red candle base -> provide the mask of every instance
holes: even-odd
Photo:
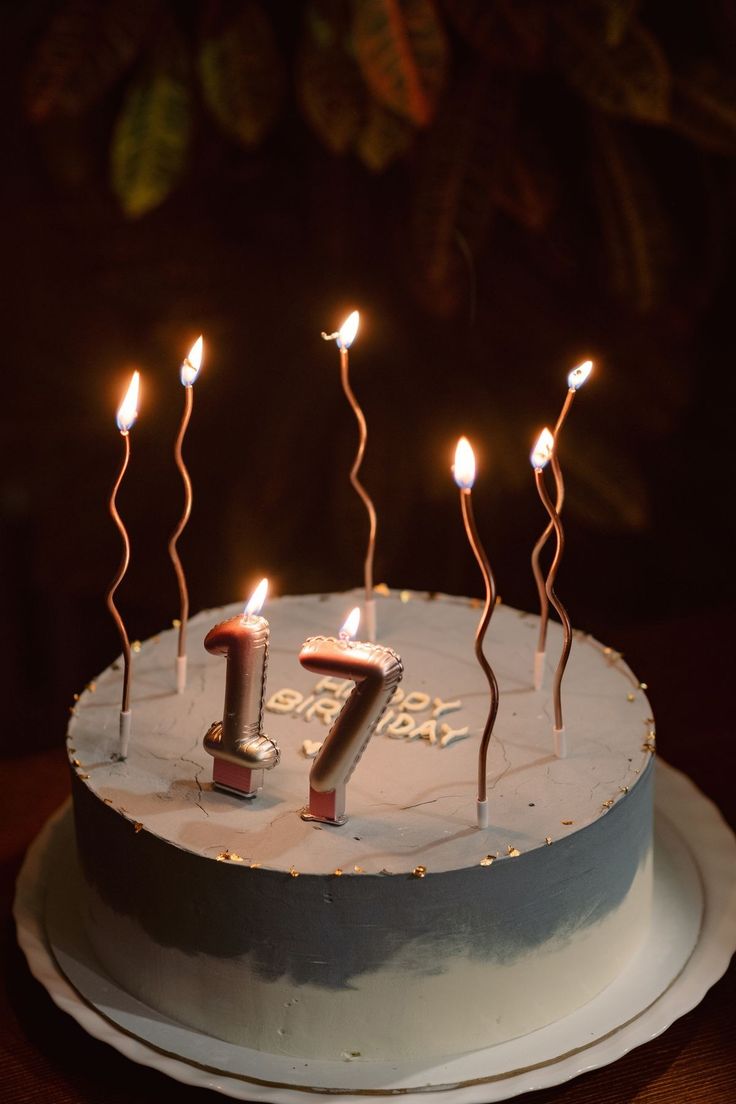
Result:
[[[340,786],[335,790],[324,792],[319,792],[310,787],[308,807],[301,811],[301,818],[308,821],[317,821],[338,826],[344,825],[348,819],[345,813],[345,800],[346,790],[345,786]]]
[[[216,789],[239,797],[254,798],[263,786],[263,770],[253,770],[249,768],[240,766],[229,761],[215,757],[213,763],[213,784]]]

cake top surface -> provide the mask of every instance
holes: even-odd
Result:
[[[251,802],[212,789],[212,759],[201,742],[211,723],[222,718],[226,660],[206,653],[201,642],[213,624],[242,612],[242,604],[201,612],[189,622],[189,679],[184,694],[176,694],[176,632],[172,629],[144,643],[134,658],[132,681],[133,729],[127,761],[115,762],[121,687],[121,666],[115,663],[81,694],[68,730],[69,757],[81,779],[92,792],[133,824],[203,857],[300,873],[372,874],[454,870],[548,845],[600,818],[635,785],[651,757],[653,722],[644,690],[618,654],[577,632],[563,688],[568,756],[554,757],[551,684],[561,645],[561,627],[549,625],[546,686],[537,693],[531,684],[539,618],[498,604],[484,647],[500,684],[500,707],[488,758],[489,828],[477,830],[475,809],[478,749],[488,710],[488,685],[472,651],[480,608],[468,599],[428,596],[405,591],[377,597],[378,640],[401,655],[405,671],[397,698],[358,764],[347,788],[348,823],[340,827],[305,822],[298,814],[308,800],[309,753],[325,736],[348,688],[338,680],[324,685],[297,662],[301,644],[312,635],[335,635],[360,593],[282,597],[269,602],[264,612],[271,632],[263,731],[281,746],[281,764],[265,775],[264,790]]]

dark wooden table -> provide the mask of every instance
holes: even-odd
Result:
[[[0,763],[0,818],[0,904],[4,915],[2,937],[3,981],[0,991],[0,1100],[5,1104],[139,1104],[223,1100],[216,1094],[183,1086],[132,1062],[92,1038],[51,1002],[44,989],[32,978],[16,943],[10,912],[15,878],[25,850],[44,822],[69,791],[63,750],[56,750]],[[633,668],[647,682],[657,721],[659,750],[669,762],[687,773],[719,806],[733,827],[735,823],[736,757],[734,753],[734,694],[722,647],[734,618],[728,610],[688,620],[624,629],[606,635],[611,643],[624,651]],[[643,1104],[736,1104],[736,969],[733,965],[695,1010],[683,1017],[658,1039],[636,1049],[616,1063],[560,1087],[516,1098],[522,1104],[621,1104],[628,1101]]]

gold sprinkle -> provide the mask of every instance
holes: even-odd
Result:
[[[229,851],[223,851],[216,856],[216,861],[225,861],[229,859]]]
[[[603,654],[607,656],[612,654],[612,648],[608,646],[607,646],[603,648]]]
[[[297,870],[292,866],[289,871],[289,875],[290,874],[292,878],[296,878],[300,876],[300,872]]]
[[[495,856],[488,854],[484,858],[480,860],[480,865],[486,867],[491,865],[495,860]]]
[[[644,682],[640,682],[639,685],[639,689],[644,691],[648,690],[648,684]]]
[[[562,825],[569,826],[573,824],[575,822],[572,820],[562,820],[561,823]]]
[[[627,794],[629,791],[629,787],[627,786],[623,786],[619,788],[619,792],[623,794]]]
[[[344,871],[340,868],[336,868],[333,872],[334,876],[338,877],[342,876],[343,872]]]
[[[88,692],[93,693],[96,691],[96,682],[92,681],[87,684],[86,689]]]
[[[479,608],[483,604],[480,599],[476,598],[470,598],[470,607],[474,609]]]
[[[229,857],[230,861],[235,862],[244,862],[242,856],[237,853],[230,853]]]
[[[608,799],[602,803],[602,809],[607,809],[613,806],[614,802],[614,800],[612,799]]]
[[[426,874],[426,867],[422,865],[418,865],[412,870],[412,875],[417,878],[424,878]]]
[[[131,643],[131,648],[132,652],[136,654],[140,652],[142,646],[140,641],[136,640]]]
[[[652,717],[646,717],[644,721],[645,724],[650,725],[654,724],[654,718]]]
[[[656,735],[656,731],[652,729],[653,730],[649,730],[647,734],[648,738],[653,739],[655,739]]]
[[[262,863],[258,862],[253,862],[251,863],[250,864],[250,869],[257,869],[262,867]]]
[[[134,829],[135,833],[139,833],[143,828],[144,826],[142,822],[135,822],[134,825]]]
[[[74,693],[73,696],[73,700],[76,702],[78,702],[80,698],[80,696],[78,693]]]
[[[359,874],[364,873],[364,869],[360,866],[359,865],[355,865],[353,869],[355,873]]]
[[[73,766],[78,767],[82,766],[81,765],[80,761],[76,758],[75,757],[72,761]]]
[[[408,603],[411,598],[411,592],[407,590],[402,590],[400,593],[400,601],[404,604]]]
[[[552,842],[552,837],[546,835],[545,840],[546,845],[551,845],[553,841]]]
[[[79,773],[78,776],[81,780],[88,780],[89,778],[89,774],[87,773]]]
[[[390,589],[386,583],[378,583],[374,588],[374,592],[383,596],[390,596]]]
[[[520,855],[520,851],[516,848],[509,844],[507,850],[507,855],[510,857],[517,857]]]
[[[503,600],[501,595],[497,595],[495,601],[495,605],[501,605]]]
[[[642,744],[642,750],[647,751],[653,753],[656,751],[656,744],[652,741],[648,741]]]
[[[630,702],[634,702],[635,700],[635,694],[630,692],[627,695],[627,701]]]
[[[103,801],[104,803],[108,805],[112,805],[112,799],[108,798],[104,798]]]
[[[181,626],[181,622],[180,619],[176,618],[172,620],[172,627],[177,628],[177,629]]]

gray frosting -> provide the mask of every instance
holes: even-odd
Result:
[[[352,979],[400,956],[406,969],[430,973],[438,969],[437,946],[444,956],[459,955],[507,962],[552,938],[567,938],[580,928],[597,922],[622,902],[652,842],[652,763],[634,790],[591,826],[551,846],[487,865],[425,875],[299,875],[211,860],[173,847],[149,832],[133,833],[130,824],[98,800],[73,774],[75,813],[80,854],[86,876],[113,910],[135,918],[156,942],[188,952],[225,957],[249,954],[255,971],[269,980],[285,977],[298,984],[308,983],[329,988],[349,987]]]

